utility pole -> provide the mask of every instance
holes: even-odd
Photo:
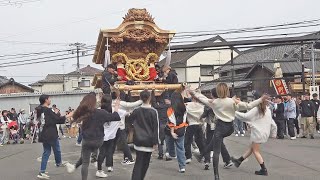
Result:
[[[77,43],[70,44],[69,46],[75,46],[76,48],[77,62],[76,66],[78,67],[76,69],[78,73],[80,73],[80,52],[81,48],[82,48],[87,44],[77,42]],[[74,53],[73,50],[72,53]]]
[[[234,78],[234,56],[233,49],[231,49],[231,63],[232,69],[231,74],[232,72],[231,76],[232,86],[232,96],[236,95],[235,94]]]
[[[304,53],[303,42],[301,42],[301,56],[302,70],[302,77],[301,75],[303,90],[303,95],[306,91],[305,86],[305,72],[304,57]]]
[[[315,61],[314,46],[315,42],[313,42],[311,48],[311,53],[312,67],[312,86],[315,86],[316,85],[315,80]]]

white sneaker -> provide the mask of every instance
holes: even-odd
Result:
[[[296,137],[292,137],[289,139],[294,140],[296,139]]]
[[[240,134],[235,134],[236,137],[240,136],[238,135]]]
[[[107,171],[109,172],[113,172],[113,167],[107,167]]]
[[[181,173],[185,173],[186,170],[183,168],[178,171]]]
[[[36,176],[40,179],[50,179],[50,176],[49,176],[44,173],[40,173]]]
[[[109,176],[104,172],[105,171],[100,170],[99,169],[96,173],[96,176],[100,178],[105,178]]]
[[[83,145],[76,143],[75,145],[79,147],[81,147]]]
[[[73,173],[74,172],[76,168],[74,164],[67,163],[65,166],[66,166],[68,174],[69,173]]]
[[[240,135],[243,137],[246,135],[242,134]]]
[[[187,159],[186,162],[186,164],[189,164],[193,161],[191,159]]]
[[[300,138],[300,135],[299,134],[295,137]]]
[[[64,136],[63,134],[63,138],[66,138],[65,134]]]

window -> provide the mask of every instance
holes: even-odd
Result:
[[[214,66],[212,65],[200,65],[200,75],[203,76],[213,76],[213,74]]]
[[[90,87],[90,80],[81,80],[79,83],[79,87]]]
[[[72,88],[78,88],[79,87],[79,83],[78,80],[72,80]]]
[[[222,77],[228,76],[228,72],[223,72],[219,75]]]
[[[242,68],[244,69],[239,69],[235,70],[235,74],[245,74],[249,72],[251,68]]]

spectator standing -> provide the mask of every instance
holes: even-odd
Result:
[[[304,98],[301,103],[300,105],[301,107],[301,126],[303,130],[303,136],[300,138],[307,138],[308,134],[311,137],[309,138],[314,139],[315,122],[314,121],[315,111],[314,104],[310,99],[310,95],[309,93],[305,93]]]
[[[26,132],[27,126],[29,122],[29,116],[26,114],[24,109],[21,109],[20,112],[18,119],[19,125],[20,137],[23,139],[27,138],[26,137]]]
[[[317,115],[320,104],[320,100],[318,98],[318,94],[315,93],[311,96],[313,96],[312,102],[314,103],[315,111],[315,115],[316,129],[318,133],[320,133],[319,124],[317,120]]]
[[[273,118],[277,126],[277,138],[280,139],[284,139],[284,137],[285,121],[286,121],[284,113],[284,105],[282,101],[282,97],[279,95],[275,97],[275,102],[273,112]]]
[[[36,118],[40,124],[39,135],[39,142],[42,142],[43,146],[43,152],[41,162],[41,168],[39,173],[37,177],[40,179],[48,179],[50,178],[46,173],[47,164],[51,153],[51,149],[53,149],[54,154],[55,158],[55,162],[57,167],[63,166],[61,158],[61,153],[60,144],[58,139],[57,124],[61,124],[65,123],[65,120],[73,115],[72,113],[66,116],[59,116],[57,115],[58,111],[56,108],[56,112],[53,112],[51,108],[49,108],[51,101],[50,97],[47,95],[41,95],[39,99],[40,104],[36,109]]]
[[[294,128],[294,123],[296,116],[296,102],[292,99],[292,95],[290,94],[289,93],[286,97],[287,99],[287,103],[285,107],[285,117],[287,121],[288,129],[288,133],[290,137],[291,141],[292,140],[296,139]]]

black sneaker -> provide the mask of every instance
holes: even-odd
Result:
[[[301,138],[306,138],[306,136],[302,136]]]
[[[204,170],[209,170],[209,163],[205,163],[205,167]]]
[[[242,162],[239,160],[233,157],[231,157],[231,161],[233,162],[234,166],[238,168],[241,164]]]
[[[314,139],[314,136],[310,136],[311,139]]]
[[[267,169],[260,169],[260,171],[255,171],[256,176],[257,175],[268,176],[268,174]]]
[[[235,164],[231,161],[230,161],[226,163],[225,162],[224,168],[227,169],[233,166]]]

